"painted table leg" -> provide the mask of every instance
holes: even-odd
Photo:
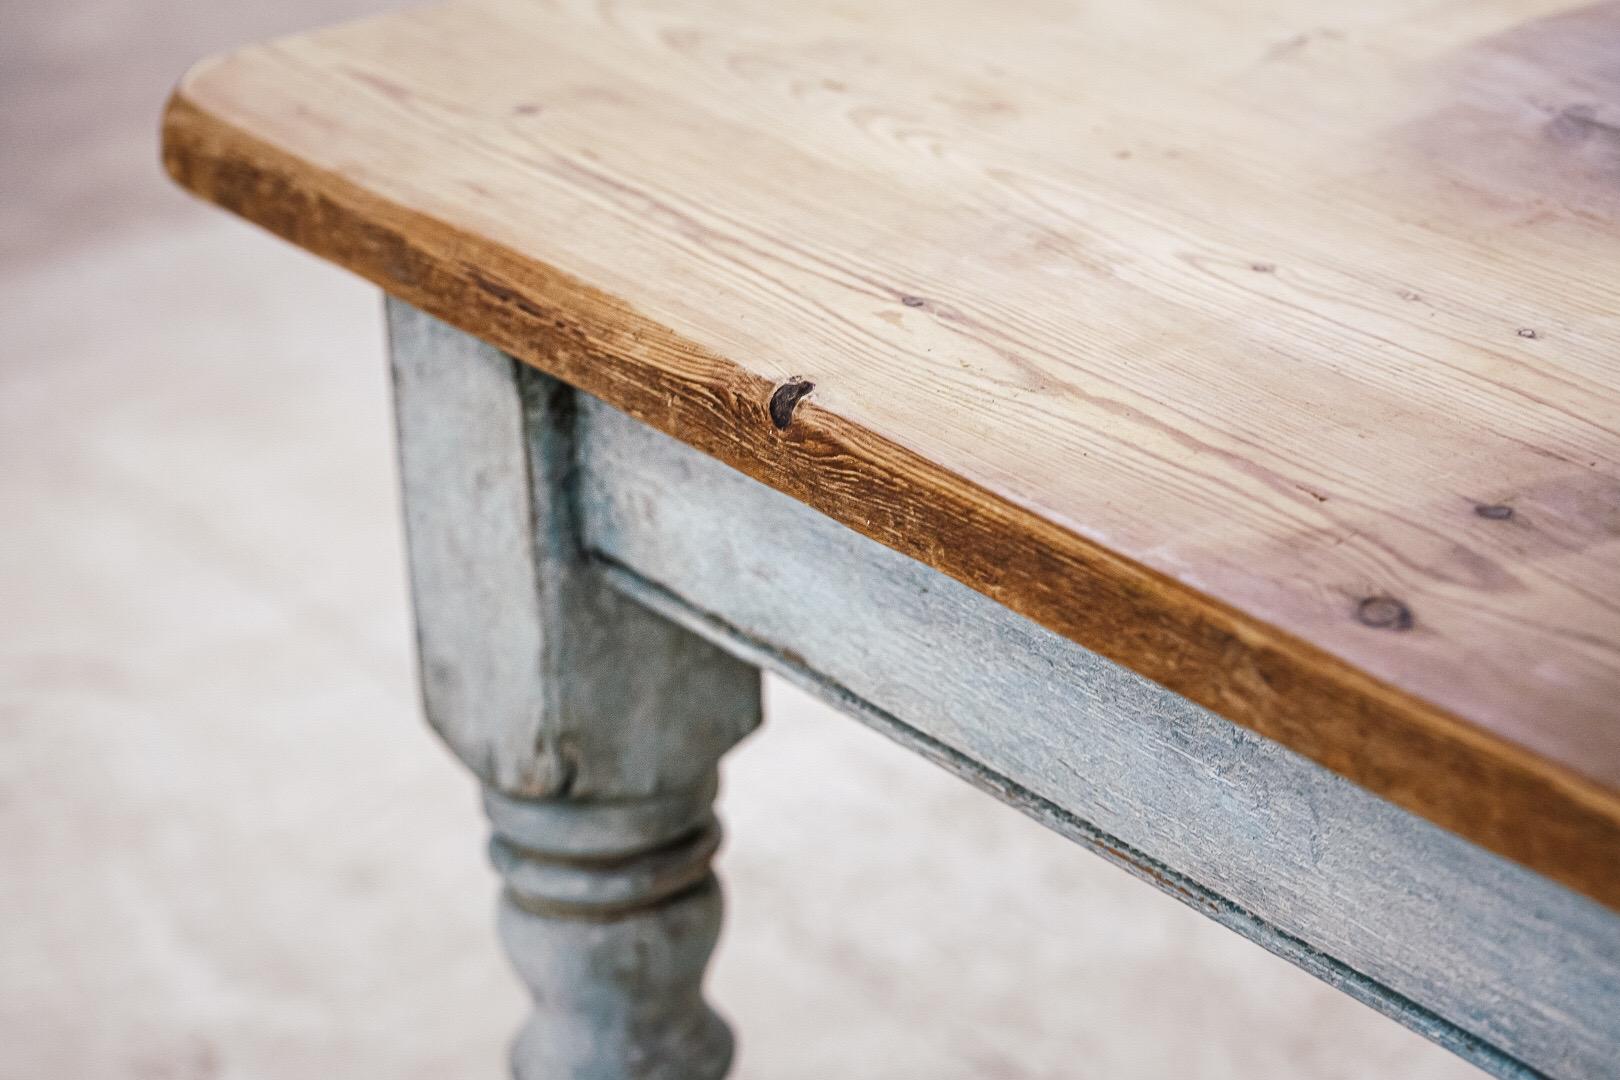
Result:
[[[494,856],[507,885],[500,915],[502,937],[517,969],[532,991],[538,1006],[513,1050],[520,1077],[720,1077],[731,1059],[731,1034],[701,997],[701,978],[720,929],[722,900],[708,863],[719,838],[709,805],[712,789],[701,788],[668,797],[625,802],[517,801],[492,794],[487,801],[495,831]]]
[[[430,723],[485,785],[494,861],[505,882],[499,921],[504,942],[537,1007],[513,1046],[513,1072],[523,1080],[716,1080],[731,1059],[731,1034],[701,996],[702,974],[719,931],[721,904],[710,861],[720,837],[712,811],[717,759],[759,722],[759,672],[604,586],[581,557],[572,498],[574,392],[416,310],[391,300],[388,308],[405,507],[425,709]]]

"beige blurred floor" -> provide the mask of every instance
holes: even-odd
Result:
[[[0,819],[0,1080],[199,1080],[285,1077],[430,1078],[494,1076],[523,1005],[491,939],[491,891],[473,790],[416,719],[376,297],[369,288],[164,189],[151,162],[151,122],[166,81],[190,56],[233,40],[363,9],[353,0],[305,0],[275,9],[195,0],[100,1],[3,9],[9,38],[0,43]],[[727,771],[729,930],[713,970],[713,994],[741,1031],[738,1078],[1294,1078],[1478,1076],[1454,1059],[789,689],[771,684],[768,727],[731,757]]]

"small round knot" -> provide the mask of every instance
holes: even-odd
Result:
[[[1374,595],[1362,599],[1357,606],[1356,619],[1364,625],[1375,628],[1402,631],[1411,629],[1414,621],[1410,609],[1401,601],[1386,595]]]
[[[1476,515],[1484,519],[1501,521],[1512,519],[1515,513],[1513,507],[1503,504],[1480,504],[1475,506],[1474,511]]]

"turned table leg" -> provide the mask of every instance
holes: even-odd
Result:
[[[722,899],[709,865],[719,834],[710,807],[712,786],[664,797],[622,802],[518,801],[493,794],[488,798],[495,862],[507,883],[500,913],[502,937],[517,969],[533,993],[536,1009],[513,1050],[518,1075],[538,1077],[720,1077],[731,1057],[731,1033],[701,997],[702,976],[720,929]]]
[[[432,726],[484,784],[495,865],[503,877],[500,930],[512,962],[534,997],[535,1010],[512,1047],[513,1072],[522,1080],[718,1080],[731,1059],[731,1033],[701,996],[703,972],[719,930],[722,903],[710,863],[720,835],[712,811],[717,759],[759,722],[759,672],[602,585],[581,552],[570,484],[574,469],[574,403],[571,389],[405,305],[390,300],[388,309],[405,510],[425,712]]]

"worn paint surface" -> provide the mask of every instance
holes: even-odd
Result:
[[[569,480],[574,466],[573,391],[402,303],[388,303],[405,508],[424,697],[429,720],[463,760],[495,789],[518,796],[625,797],[687,789],[704,783],[713,764],[700,751],[733,743],[759,723],[757,671],[615,593],[583,572]]]
[[[534,997],[535,1009],[513,1046],[512,1066],[519,1080],[713,1080],[726,1072],[732,1051],[730,1032],[701,995],[702,977],[720,927],[720,894],[710,866],[720,835],[711,810],[717,758],[759,723],[759,670],[605,586],[585,562],[573,497],[576,443],[573,391],[419,312],[392,302],[388,307],[411,576],[427,719],[485,784],[494,862],[504,881],[499,927],[509,955]]]
[[[493,794],[485,801],[494,830],[492,857],[506,884],[497,918],[501,937],[514,966],[533,995],[536,1007],[512,1047],[513,1072],[520,1080],[716,1080],[728,1071],[734,1043],[728,1028],[701,994],[702,977],[720,930],[722,907],[719,885],[709,865],[720,835],[710,808],[713,783],[671,798],[628,801],[516,800]]]
[[[1501,1076],[1610,1077],[1620,1051],[1620,916],[1426,822],[1287,751],[1022,618],[945,576],[882,546],[589,398],[582,398],[580,504],[591,549],[618,586],[728,647],[800,680],[841,706],[1287,958]]]

